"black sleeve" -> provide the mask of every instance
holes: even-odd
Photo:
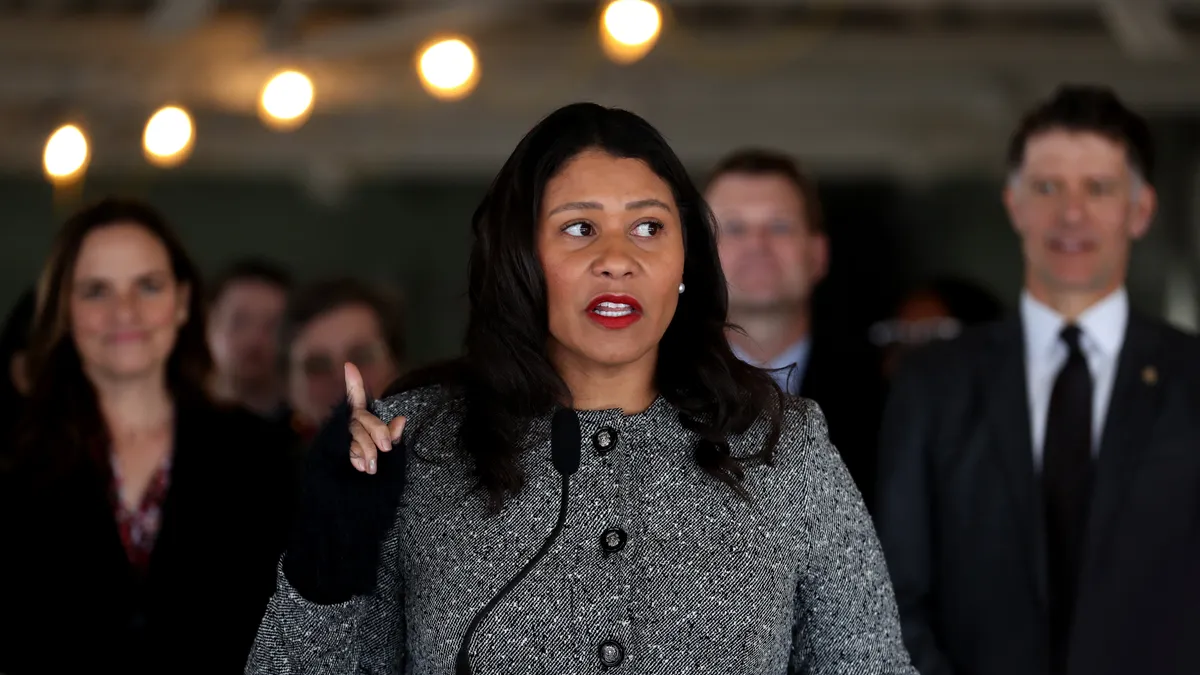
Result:
[[[283,571],[291,585],[306,599],[317,604],[336,604],[374,591],[381,541],[394,521],[404,483],[406,466],[403,442],[397,444],[392,451],[379,454],[376,475],[357,472],[350,463],[350,407],[344,403],[335,412],[316,437],[309,449],[291,534],[283,562]]]

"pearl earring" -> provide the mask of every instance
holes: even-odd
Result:
[[[678,287],[678,291],[681,295],[684,292],[685,288],[685,284],[681,282]]]

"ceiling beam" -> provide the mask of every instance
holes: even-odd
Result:
[[[528,0],[462,0],[456,1],[446,0],[437,5],[401,10],[383,18],[371,19],[326,29],[286,50],[291,55],[307,58],[338,58],[359,56],[377,51],[393,51],[414,50],[424,41],[438,34],[455,33],[469,35],[528,4]]]
[[[275,10],[266,21],[263,33],[264,43],[267,49],[273,51],[279,51],[287,48],[296,38],[301,23],[316,0],[280,0]]]
[[[217,0],[158,0],[147,14],[145,25],[148,35],[160,39],[175,39],[196,29],[212,17],[217,8]]]
[[[1114,44],[1110,35],[1101,32],[1082,34],[1048,30],[993,30],[904,32],[891,30],[854,30],[814,31],[799,25],[751,29],[721,26],[669,26],[648,61],[658,60],[660,54],[681,65],[718,71],[726,61],[729,69],[775,65],[789,61],[856,64],[901,62],[934,65],[1045,65],[1050,61],[1070,63],[1129,62],[1128,54]],[[151,49],[171,58],[198,49],[215,58],[232,49],[241,60],[247,53],[260,50],[263,22],[243,17],[219,16],[199,26],[188,42],[164,51],[160,42],[147,40],[143,22],[112,15],[83,18],[71,15],[54,19],[0,15],[0,57],[74,56],[83,59],[101,56],[108,60],[138,62]],[[396,51],[397,45],[414,44],[441,30],[462,30],[483,25],[513,8],[509,4],[481,5],[471,2],[432,8],[373,22],[356,22],[323,30],[296,45],[297,53],[314,55],[357,55],[374,50]],[[479,35],[478,40],[486,45],[485,66],[491,54],[521,54],[553,67],[570,66],[546,55],[565,56],[577,61],[582,54],[601,59],[593,26],[564,26],[531,19],[505,27],[504,35]],[[166,0],[170,2],[209,2],[214,0]],[[1189,42],[1200,36],[1194,33],[1184,36]],[[737,58],[750,52],[755,58]],[[1098,0],[1140,2],[1150,0]]]
[[[1187,41],[1172,19],[1170,9],[1164,0],[1097,0],[1099,9],[1115,39],[1131,57],[1144,60],[1179,59],[1186,58],[1189,52]]]
[[[801,0],[746,0],[740,3],[735,0],[668,0],[667,5],[689,7],[706,6],[715,7],[742,6],[784,9],[794,9],[799,5],[816,10],[900,10],[950,7],[959,10],[1008,11],[1064,10],[1093,11],[1096,0]],[[1196,0],[1167,0],[1170,6],[1198,6]],[[562,4],[578,4],[581,0],[542,0]],[[438,0],[424,0],[434,2]]]
[[[1130,59],[1105,32],[1089,35],[999,31],[916,34],[850,31],[802,43],[792,29],[756,30],[689,28],[669,32],[646,61],[624,69],[604,60],[590,28],[549,30],[534,20],[479,37],[484,78],[469,99],[448,105],[433,100],[420,88],[409,54],[385,53],[366,58],[313,60],[310,71],[317,86],[317,110],[307,125],[290,135],[266,131],[254,116],[255,97],[278,56],[262,52],[263,22],[219,16],[197,26],[185,40],[168,44],[147,35],[140,19],[112,17],[53,20],[0,18],[0,111],[4,111],[6,143],[0,144],[0,170],[37,171],[45,135],[69,113],[95,135],[94,170],[135,171],[144,166],[139,137],[146,114],[169,100],[191,107],[198,123],[196,153],[183,170],[284,174],[321,159],[354,173],[494,171],[526,130],[556,106],[578,99],[630,107],[661,128],[687,162],[702,166],[735,145],[770,143],[805,157],[822,169],[887,167],[898,172],[942,170],[951,167],[997,168],[1002,143],[1021,110],[1065,80],[1109,83],[1137,110],[1200,111],[1200,88],[1180,86],[1180,82],[1200,81],[1200,62],[1145,63]]]

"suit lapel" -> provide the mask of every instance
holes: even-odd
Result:
[[[129,585],[134,582],[133,570],[123,543],[120,529],[115,516],[113,497],[111,490],[112,474],[108,466],[102,468],[91,468],[81,471],[78,479],[71,479],[69,503],[74,503],[78,513],[92,514],[91,527],[85,527],[85,531],[94,532],[94,538],[82,537],[84,541],[95,544],[96,548],[82,553],[93,565],[112,570],[109,578],[115,583]]]
[[[1038,483],[1033,464],[1023,334],[1020,319],[1012,319],[999,325],[984,367],[983,389],[993,450],[1003,469],[1019,531],[1027,534],[1021,544],[1027,548],[1031,580],[1037,595],[1044,604],[1047,584],[1044,561],[1043,524],[1040,508],[1041,500],[1036,487]]]
[[[1149,437],[1163,386],[1159,379],[1166,376],[1164,364],[1158,363],[1159,328],[1150,320],[1131,312],[1124,342],[1117,364],[1117,372],[1102,434],[1093,486],[1085,561],[1095,560],[1098,549],[1126,493],[1132,466]]]

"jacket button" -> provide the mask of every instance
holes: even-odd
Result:
[[[602,533],[601,538],[601,545],[603,550],[608,553],[614,553],[623,550],[627,542],[627,533],[623,530],[619,528],[609,528]]]
[[[593,436],[593,444],[597,453],[601,455],[605,454],[613,449],[616,445],[618,435],[616,430],[608,427],[605,427],[596,432]]]
[[[614,668],[620,665],[624,659],[624,648],[619,642],[610,639],[601,643],[598,648],[598,654],[601,665],[605,668]]]

